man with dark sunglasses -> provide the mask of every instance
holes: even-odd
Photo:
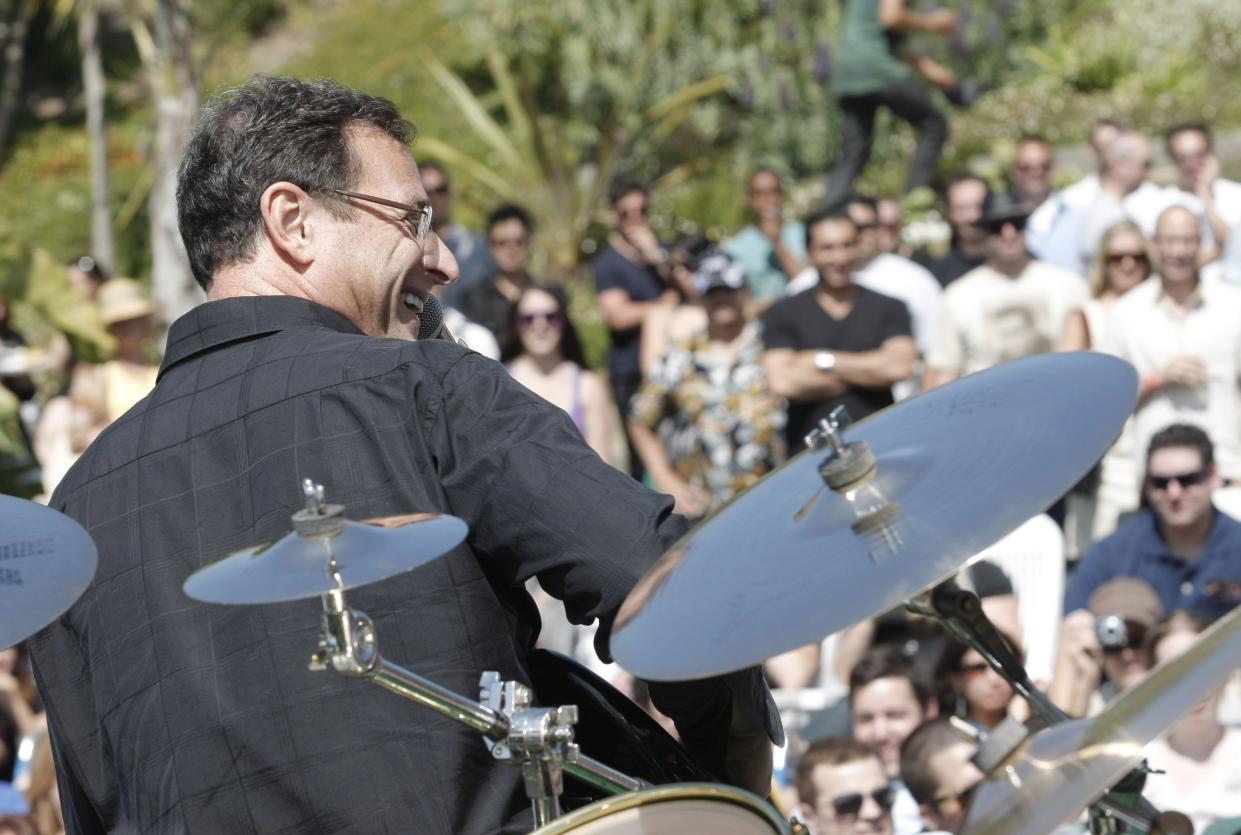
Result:
[[[1210,493],[1222,483],[1215,466],[1213,442],[1201,428],[1188,424],[1174,424],[1155,434],[1148,448],[1143,499],[1145,508],[1120,525],[1114,534],[1098,542],[1081,561],[1069,584],[1065,610],[1070,613],[1087,608],[1091,596],[1104,582],[1119,576],[1136,577],[1148,583],[1158,596],[1165,611],[1188,610],[1209,620],[1217,619],[1241,602],[1236,591],[1241,580],[1241,523],[1213,507]]]
[[[459,269],[458,281],[443,287],[440,297],[447,308],[460,308],[467,294],[486,280],[494,271],[495,267],[485,238],[476,231],[453,221],[452,209],[454,197],[450,181],[444,168],[433,162],[425,162],[420,167],[432,215],[432,228],[454,257]]]
[[[1052,350],[1070,313],[1083,307],[1089,295],[1085,283],[1075,274],[1033,259],[1026,247],[1024,232],[1029,210],[1010,194],[990,192],[984,202],[982,225],[986,231],[986,262],[955,281],[944,292],[944,316],[936,342],[928,353],[923,387],[930,388],[1002,362]]]
[[[892,835],[891,810],[893,795],[878,755],[872,748],[850,737],[837,736],[816,741],[809,747],[798,762],[795,777],[800,813],[817,835]]]

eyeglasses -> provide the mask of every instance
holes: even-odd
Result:
[[[430,232],[432,223],[432,210],[430,206],[414,206],[385,198],[377,197],[356,192],[331,189],[334,193],[347,197],[366,201],[403,210],[405,214],[401,217],[402,221],[408,225],[420,245],[425,243]]]
[[[431,195],[444,195],[449,193],[449,187],[446,183],[426,188],[427,193]]]
[[[1148,256],[1143,252],[1114,252],[1106,255],[1106,260],[1108,264],[1113,265],[1123,263],[1127,258],[1137,263],[1148,263]]]
[[[1053,166],[1049,163],[1022,163],[1015,166],[1016,170],[1023,173],[1043,172],[1044,173],[1050,171]]]
[[[518,314],[516,318],[519,326],[523,328],[527,328],[532,326],[538,321],[542,321],[551,326],[557,326],[562,324],[563,320],[563,314],[559,311],[548,311],[544,312],[524,313]]]
[[[1211,476],[1211,470],[1208,466],[1199,470],[1183,474],[1164,476],[1148,476],[1148,482],[1151,488],[1160,491],[1166,490],[1172,482],[1176,482],[1181,488],[1189,488],[1205,482]]]
[[[859,815],[865,800],[865,795],[861,793],[849,793],[832,798],[830,803],[837,818],[853,818]],[[871,792],[870,796],[879,807],[885,811],[890,810],[893,804],[893,791],[889,786]]]
[[[996,235],[1001,235],[1005,227],[1011,225],[1017,233],[1023,233],[1026,226],[1026,217],[1017,217],[1005,219],[998,221],[987,222],[983,224],[989,234]]]

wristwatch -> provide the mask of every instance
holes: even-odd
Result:
[[[835,354],[829,351],[817,351],[813,356],[813,362],[815,367],[822,371],[830,371],[835,367],[837,359]]]

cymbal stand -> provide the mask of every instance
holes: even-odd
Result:
[[[1063,723],[1072,719],[1031,682],[1023,665],[998,630],[982,610],[981,602],[975,593],[961,588],[950,579],[911,599],[905,606],[908,611],[938,620],[951,635],[973,649],[1024,698],[1038,717],[1048,725]],[[1157,823],[1161,812],[1140,795],[1148,768],[1142,763],[1090,808],[1091,830],[1097,835],[1109,835],[1122,831],[1148,833],[1162,831]],[[980,750],[979,768],[988,774],[1013,752],[1028,735],[1024,727],[1004,724],[996,728]]]
[[[487,749],[496,760],[521,766],[525,788],[533,806],[535,826],[542,826],[559,815],[564,771],[612,795],[650,787],[645,781],[625,775],[581,753],[574,741],[573,725],[577,720],[577,706],[571,705],[547,708],[531,707],[531,689],[516,681],[502,681],[498,672],[483,672],[480,682],[482,704],[469,699],[382,658],[373,621],[362,612],[348,608],[338,565],[331,551],[331,538],[343,528],[342,507],[323,503],[322,488],[307,490],[307,508],[293,516],[295,529],[303,536],[321,538],[329,556],[328,571],[337,586],[322,597],[323,613],[319,647],[310,660],[310,670],[332,669],[349,677],[362,678],[457,721],[482,734]]]

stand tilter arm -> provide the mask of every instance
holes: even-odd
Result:
[[[531,690],[518,682],[503,682],[497,672],[485,672],[480,681],[482,705],[413,673],[380,657],[373,623],[366,615],[348,608],[340,586],[322,597],[324,610],[319,649],[312,657],[310,667],[315,670],[331,668],[343,674],[365,679],[464,724],[483,735],[488,751],[499,761],[520,764],[527,794],[531,799],[536,826],[542,826],[559,815],[564,771],[610,793],[630,792],[649,787],[644,781],[628,776],[580,753],[574,741],[573,725],[577,720],[577,708],[573,705],[548,708],[531,707]]]

